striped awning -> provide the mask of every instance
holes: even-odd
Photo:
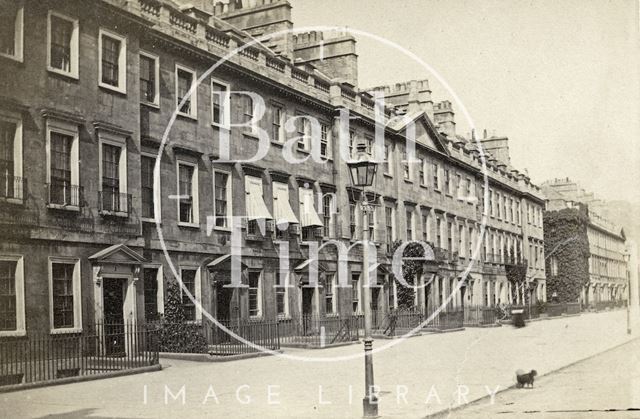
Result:
[[[262,185],[262,179],[257,177],[250,176],[246,176],[245,179],[246,203],[246,215],[248,220],[266,219],[269,220],[273,218],[264,201]]]
[[[274,213],[275,219],[278,224],[282,223],[299,224],[299,222],[289,202],[289,187],[286,183],[273,182],[274,208]]]
[[[301,227],[322,227],[323,223],[315,209],[314,204],[314,197],[313,190],[304,188],[300,188],[300,209]]]

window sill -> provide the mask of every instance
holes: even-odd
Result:
[[[428,185],[426,184],[420,184],[420,187],[426,189],[428,189]]]
[[[412,184],[414,183],[413,180],[405,178],[403,179],[405,183],[409,183]]]
[[[249,132],[246,131],[242,133],[244,137],[246,137],[254,140],[258,140],[260,139],[258,135],[255,133],[251,131]]]
[[[267,236],[266,234],[265,236],[259,235],[251,235],[247,234],[245,237],[245,240],[250,241],[257,241],[261,242],[264,241]]]
[[[108,90],[112,92],[117,93],[124,95],[126,95],[126,89],[124,89],[118,86],[114,86],[101,82],[99,82],[99,87],[103,89]]]
[[[50,334],[56,335],[61,334],[71,334],[82,333],[83,329],[81,327],[77,328],[66,328],[54,329],[50,329]]]
[[[180,112],[176,112],[176,116],[180,118],[195,122],[197,121],[197,117],[194,115],[184,113]]]
[[[433,190],[438,193],[441,194],[442,194],[442,191],[440,189],[436,188],[433,189]]]
[[[142,101],[141,100],[140,104],[146,107],[152,108],[154,110],[160,110],[160,106],[159,103],[155,103]]]
[[[15,63],[23,64],[23,57],[18,57],[18,56],[1,53],[0,54],[0,58],[4,58],[11,61]]]
[[[26,336],[26,330],[22,330],[4,331],[0,331],[0,337],[22,337]]]
[[[161,226],[162,222],[160,221],[155,219],[145,218],[141,218],[141,221],[144,223],[156,224],[160,224]]]
[[[68,72],[48,66],[47,67],[47,71],[53,74],[75,80],[79,80],[79,75],[73,72]]]
[[[296,148],[296,150],[297,152],[302,154],[309,155],[310,153],[310,151],[304,148]]]
[[[73,212],[78,212],[80,211],[80,207],[76,205],[67,205],[61,204],[47,203],[47,208],[51,209],[68,211]]]
[[[122,218],[124,219],[129,217],[129,213],[122,211],[115,211],[101,210],[99,211],[100,215],[110,217]]]
[[[384,176],[390,179],[394,177],[393,176],[391,173],[383,173],[383,177]]]
[[[282,142],[277,141],[273,140],[271,140],[271,144],[277,147],[281,147],[280,148],[284,147],[284,143]]]
[[[178,222],[177,226],[182,227],[196,229],[200,229],[200,224],[196,223]]]
[[[20,205],[20,206],[24,205],[24,200],[20,198],[14,198],[6,197],[4,198],[0,198],[0,201],[10,204],[15,205]]]
[[[212,122],[211,124],[213,128],[223,131],[225,131],[229,132],[231,129],[229,125],[228,124],[224,124]]]
[[[212,231],[214,231],[220,233],[225,233],[230,234],[232,231],[232,229],[227,227],[213,227]]]

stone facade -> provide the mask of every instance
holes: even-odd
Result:
[[[316,261],[311,257],[309,241],[324,244],[333,239],[350,246],[359,235],[363,222],[341,150],[375,137],[374,94],[386,96],[384,147],[371,147],[372,153],[385,161],[369,194],[379,204],[370,227],[378,253],[373,307],[384,311],[396,305],[396,285],[390,276],[390,249],[395,240],[422,239],[436,247],[436,260],[430,263],[419,283],[434,280],[415,297],[419,309],[433,308],[448,298],[462,272],[471,265],[467,281],[454,297],[451,306],[523,302],[525,292],[543,300],[545,276],[542,237],[543,194],[530,178],[479,146],[494,139],[465,138],[456,134],[453,108],[449,102],[432,103],[427,80],[371,89],[358,89],[355,43],[350,36],[335,37],[334,70],[311,55],[293,62],[302,45],[311,49],[318,36],[276,37],[263,44],[245,45],[252,40],[243,29],[261,28],[254,36],[289,27],[290,7],[286,1],[261,1],[252,8],[224,7],[205,1],[186,7],[168,0],[42,2],[26,0],[16,2],[14,50],[0,56],[0,111],[4,141],[14,147],[0,209],[3,239],[0,243],[1,280],[11,284],[3,297],[12,303],[3,313],[0,335],[21,335],[27,331],[74,333],[95,322],[147,321],[163,311],[165,282],[180,276],[202,307],[184,302],[192,320],[204,320],[203,311],[219,318],[266,318],[358,313],[362,311],[361,251],[358,245],[348,253],[348,287],[338,287],[338,256],[334,245],[325,245]],[[317,144],[301,146],[291,138],[309,135],[297,116],[311,116],[320,122],[323,158],[295,165],[282,157],[292,143],[295,158],[306,158]],[[241,222],[243,287],[228,288],[233,215],[268,220]],[[253,128],[235,126],[259,110],[242,95],[218,95],[218,88],[259,93],[266,111]],[[528,263],[527,286],[512,291],[505,275],[505,263]],[[289,288],[277,288],[283,242],[289,245]],[[271,219],[289,206],[295,219],[283,234]],[[257,153],[261,131],[271,137],[267,154],[256,162],[245,162]],[[409,163],[405,157],[409,127],[416,127],[415,161]],[[309,286],[308,268],[318,262],[320,286]],[[337,118],[343,108],[353,117],[345,131]],[[243,48],[209,74],[209,69],[237,47]],[[221,162],[225,135],[229,137],[229,161]]]
[[[588,277],[582,281],[585,285],[581,291],[580,302],[587,306],[601,302],[627,300],[628,268],[625,260],[626,240],[624,230],[602,217],[597,210],[601,203],[595,197],[593,193],[585,192],[577,183],[565,178],[545,182],[542,186],[548,198],[547,210],[552,213],[567,209],[580,210],[586,214],[586,238],[588,242]],[[558,261],[554,258],[550,258],[548,272],[557,271]],[[551,230],[547,230],[546,234],[552,234]]]

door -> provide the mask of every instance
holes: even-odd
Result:
[[[231,316],[231,305],[233,293],[233,288],[223,286],[225,285],[221,282],[217,282],[215,286],[215,297],[216,315],[216,319],[220,321],[230,320]]]
[[[372,287],[370,288],[371,292],[371,311],[373,312],[377,312],[379,307],[379,303],[380,289],[379,287]]]
[[[123,356],[125,353],[125,335],[124,312],[123,307],[126,282],[126,278],[104,278],[103,283],[104,328],[105,342],[105,351],[107,355]]]
[[[425,311],[428,316],[431,313],[433,309],[432,304],[432,285],[430,281],[429,283],[425,285],[424,290],[424,297]]]
[[[306,335],[312,332],[312,316],[314,288],[303,287],[302,290],[302,308],[301,306],[303,331],[304,335]]]

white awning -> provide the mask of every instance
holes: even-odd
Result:
[[[248,220],[267,219],[271,219],[273,218],[264,201],[262,185],[262,181],[261,178],[250,176],[245,176],[246,206],[246,215]]]
[[[323,224],[320,218],[315,209],[314,204],[314,197],[313,190],[304,188],[299,188],[300,203],[300,207],[301,227],[322,227]]]
[[[289,200],[289,187],[286,183],[272,182],[273,189],[274,201],[274,214],[276,223],[282,223],[286,222],[290,224],[300,224],[292,209]]]
[[[317,264],[318,271],[325,271],[325,272],[329,270],[324,264],[320,262],[316,259],[308,259],[306,260],[295,267],[294,266],[294,271],[298,272],[309,268],[309,266],[313,263]]]

